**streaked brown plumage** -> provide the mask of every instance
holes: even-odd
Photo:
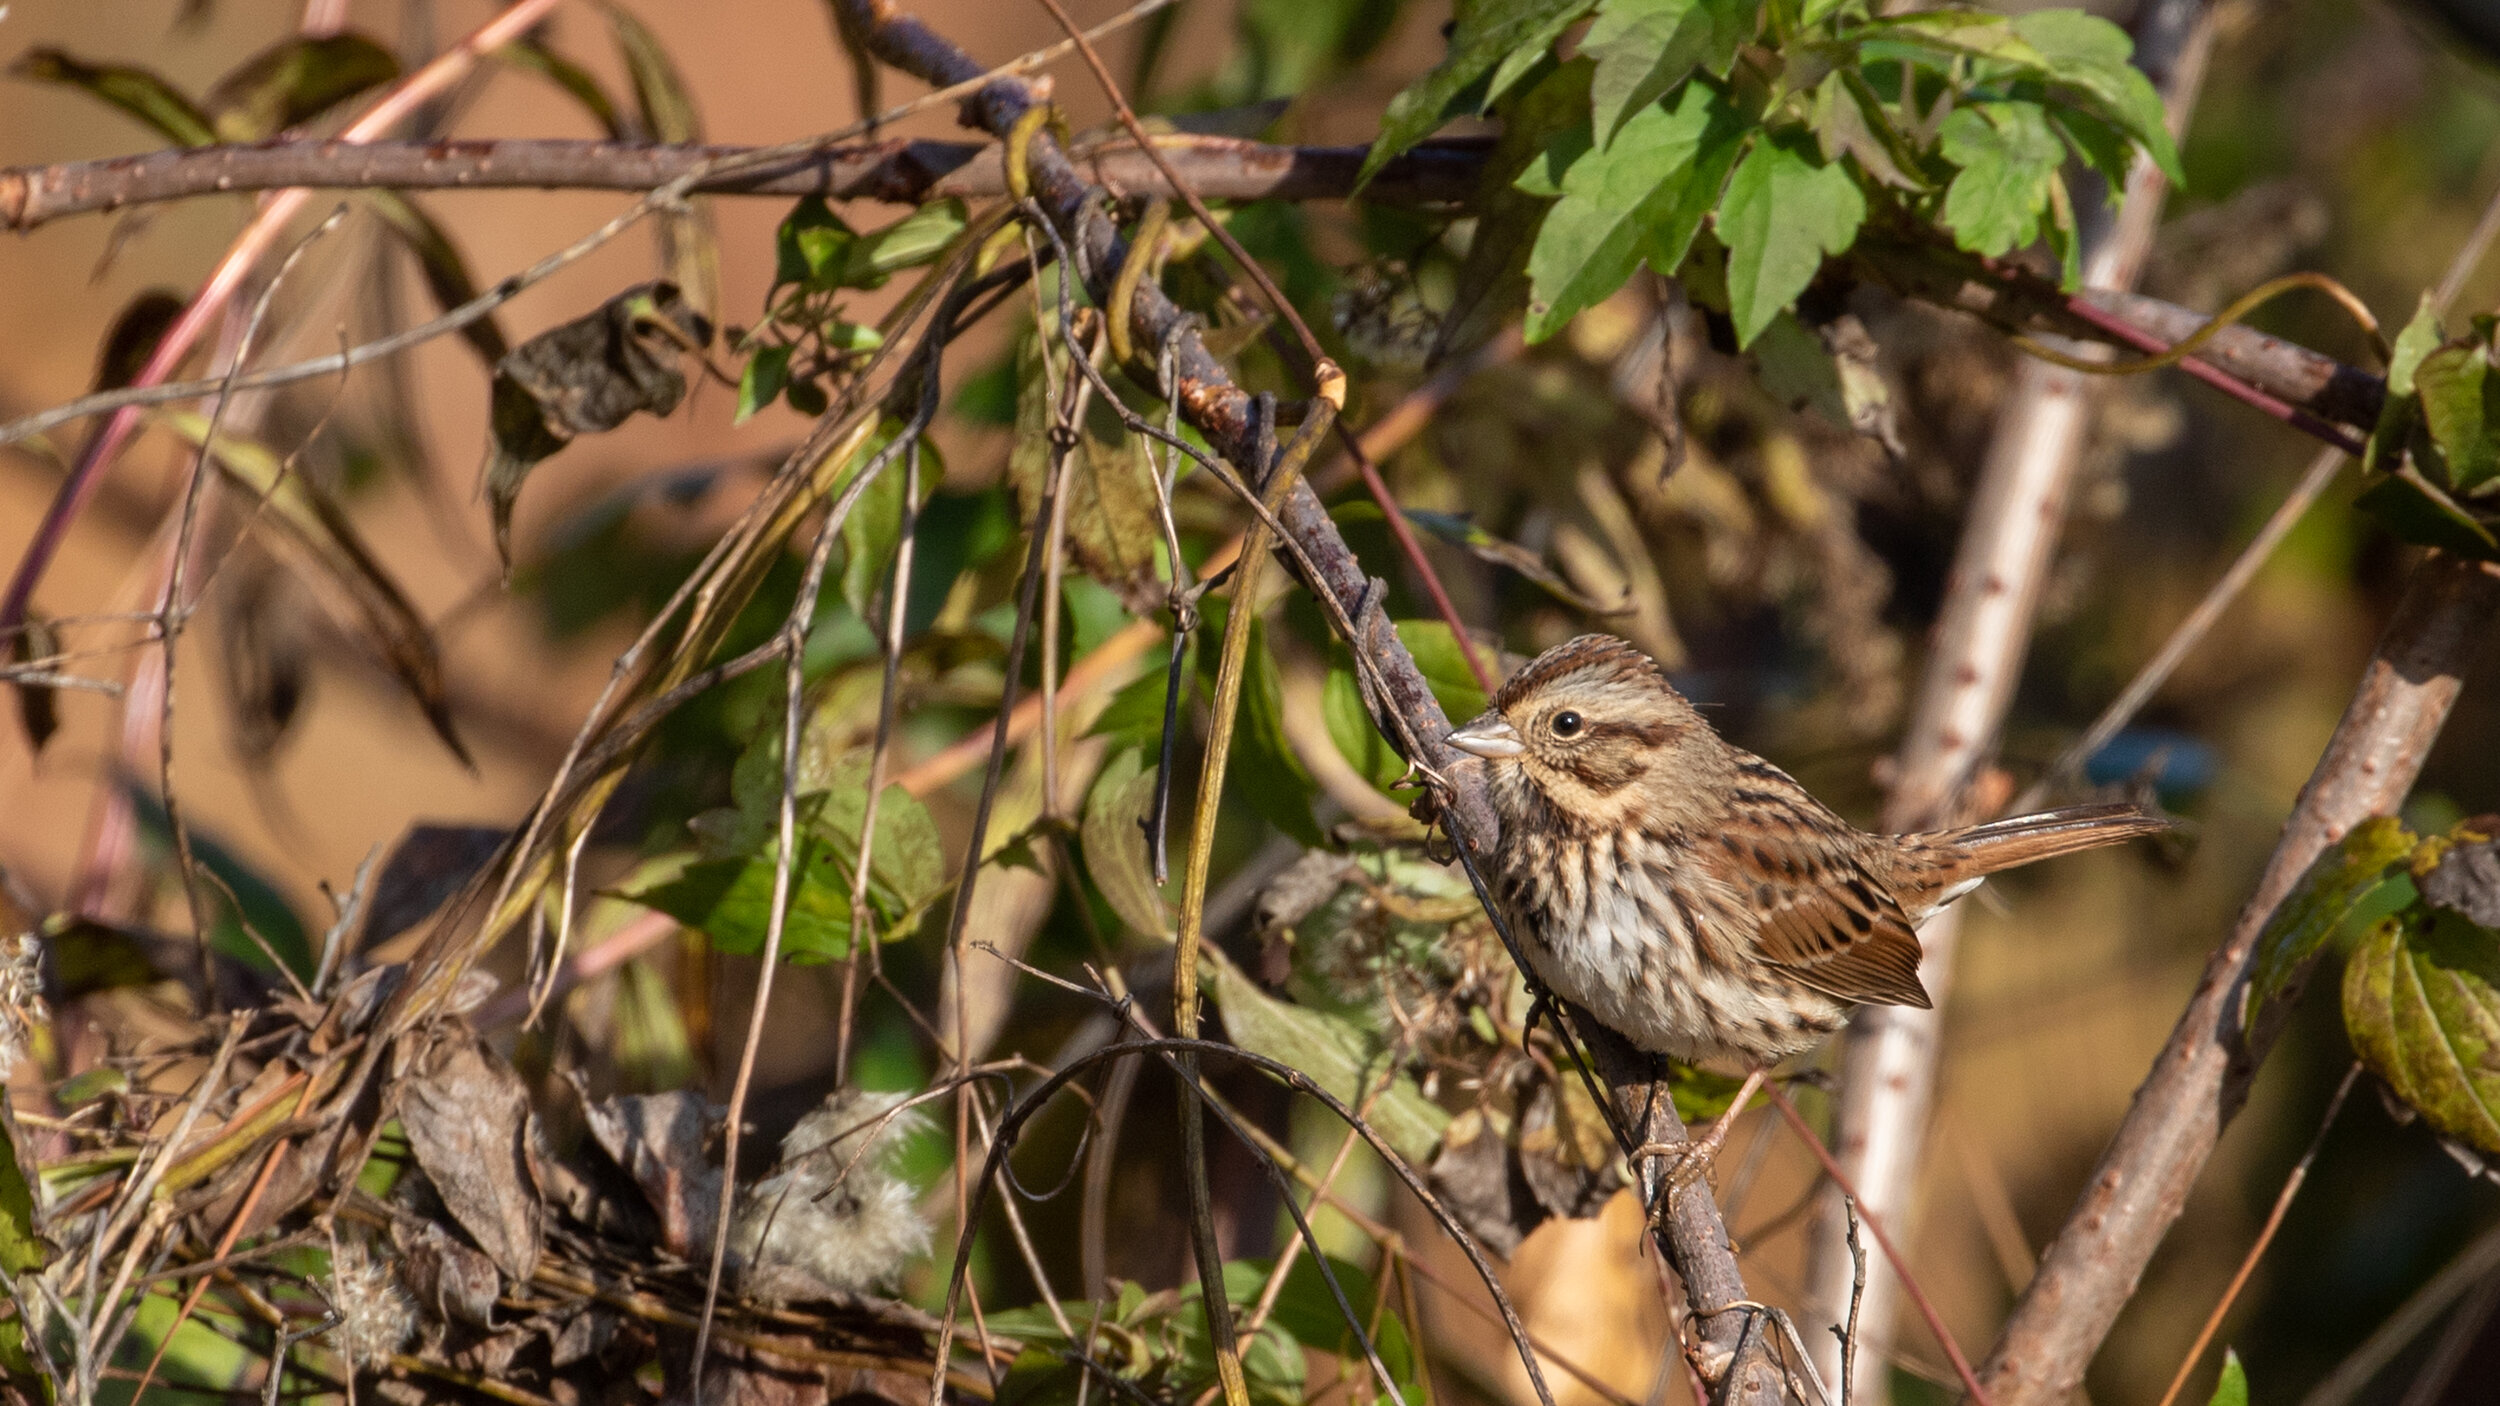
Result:
[[[1861,1004],[1926,1005],[1915,924],[2000,870],[2161,830],[2167,823],[2128,805],[2083,805],[1928,835],[1881,836],[1854,829],[1778,768],[1722,740],[1643,652],[1612,636],[1584,635],[1544,653],[1507,681],[1485,713],[1451,736],[1451,743],[1481,759],[1504,834],[1486,876],[1523,952],[1547,985],[1646,1049],[1690,1060],[1724,1060],[1757,1071],[1813,1047]]]

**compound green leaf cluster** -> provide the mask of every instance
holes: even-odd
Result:
[[[1529,339],[1544,339],[1646,266],[1665,276],[1687,275],[1687,288],[1729,315],[1740,345],[1750,346],[1802,293],[1828,258],[1846,253],[1870,219],[1941,226],[1966,250],[1994,257],[2045,243],[2071,283],[2079,274],[2073,201],[2062,170],[2071,156],[2119,189],[2138,152],[2179,177],[2158,94],[2131,62],[2132,44],[2113,24],[2075,10],[2048,10],[2011,18],[1959,9],[1877,18],[1864,0],[1488,0],[1462,5],[1444,62],[1393,101],[1366,175],[1449,119],[1480,114],[1538,124],[1542,152],[1514,183],[1536,203],[1486,216],[1534,221],[1524,249]],[[1569,54],[1547,52],[1582,17],[1590,21]],[[1586,91],[1582,102],[1539,101],[1540,93]]]
[[[853,229],[819,196],[801,199],[777,229],[775,274],[763,320],[740,343],[751,354],[739,382],[736,417],[739,423],[778,400],[811,417],[823,414],[830,404],[825,378],[853,365],[883,344],[877,327],[842,316],[845,295],[882,287],[895,272],[935,262],[968,229],[967,211],[961,200],[946,199],[923,206],[891,225],[865,234]]]

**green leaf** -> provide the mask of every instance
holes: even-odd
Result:
[[[877,479],[864,489],[843,525],[844,560],[840,577],[842,597],[854,614],[866,619],[878,593],[886,588],[900,542],[901,514],[907,478],[906,463],[899,457],[882,467]],[[852,452],[852,464],[838,479],[837,494],[847,487],[851,475],[861,471],[902,430],[902,422],[890,416]],[[921,446],[920,490],[921,506],[925,506],[943,481],[944,466],[933,445],[924,439]],[[800,407],[801,388],[815,389],[813,382],[792,381],[786,391],[795,409]]]
[[[1325,837],[1310,806],[1317,788],[1285,734],[1281,688],[1273,661],[1264,644],[1264,622],[1253,621],[1227,771],[1227,786],[1266,821],[1307,846],[1323,845]]]
[[[131,1086],[127,1071],[111,1066],[99,1066],[83,1072],[62,1083],[54,1092],[54,1100],[62,1108],[75,1108],[110,1095],[126,1093]],[[5,1201],[5,1193],[0,1191],[0,1201]],[[6,1270],[5,1264],[0,1264],[0,1270]]]
[[[2213,1393],[2209,1399],[2208,1406],[2249,1406],[2249,1390],[2244,1368],[2234,1349],[2226,1349],[2226,1356]]]
[[[2445,338],[2430,292],[2423,293],[2416,312],[2394,342],[2386,380],[2386,399],[2362,455],[2364,473],[2392,472],[2402,462],[2413,444],[2414,431],[2420,425],[2421,405],[2415,382],[2416,371],[2427,357],[2444,343]]]
[[[2358,496],[2354,505],[2378,518],[2381,524],[2400,539],[2479,559],[2500,559],[2500,524],[2488,522],[2460,504],[2441,487],[2431,482],[2414,463],[2406,462]]]
[[[1728,249],[1727,287],[1739,348],[1746,347],[1816,277],[1825,256],[1843,253],[1850,247],[1866,215],[1865,197],[1843,166],[1824,162],[1806,138],[1787,135],[1758,140],[1731,176],[1717,216],[1718,236]]]
[[[1145,438],[1130,434],[1114,409],[1097,397],[1088,400],[1073,461],[1066,467],[1066,547],[1085,574],[1112,590],[1132,613],[1149,614],[1161,605],[1167,592],[1154,464]],[[1028,334],[1018,343],[1017,364],[1020,388],[1007,472],[1022,521],[1036,522],[1053,471],[1051,442],[1055,392],[1039,334]]]
[[[656,910],[706,934],[720,951],[738,955],[758,955],[767,941],[775,879],[775,848],[744,858],[694,861],[664,882],[621,888],[618,895]],[[783,958],[803,964],[818,964],[848,957],[851,925],[848,876],[825,841],[805,835],[799,848],[800,861],[793,872],[781,948]]]
[[[1079,835],[1088,874],[1114,912],[1135,932],[1161,938],[1172,931],[1163,891],[1153,882],[1142,824],[1151,811],[1157,778],[1156,769],[1146,764],[1141,749],[1132,748],[1121,751],[1096,779],[1088,797]]]
[[[767,344],[756,349],[741,374],[733,423],[742,423],[779,398],[787,384],[791,348],[785,345]]]
[[[1788,313],[1775,318],[1755,342],[1751,351],[1761,388],[1775,400],[1793,411],[1814,410],[1844,429],[1853,423],[1839,364],[1821,338]]]
[[[1427,362],[1439,362],[1481,346],[1499,331],[1528,292],[1527,264],[1552,197],[1560,194],[1560,167],[1541,186],[1536,175],[1548,150],[1564,132],[1588,129],[1588,86],[1594,65],[1584,58],[1561,65],[1501,108],[1502,132],[1478,179],[1473,207],[1478,218]]]
[[[249,863],[195,826],[189,838],[194,860],[207,877],[199,886],[214,951],[256,971],[270,971],[272,955],[300,978],[310,979],[316,962],[303,924],[275,884]],[[120,792],[137,817],[139,831],[159,854],[171,854],[173,846],[172,828],[161,801],[134,780],[126,780]]]
[[[1591,86],[1592,117],[1598,146],[1609,146],[1631,114],[1658,100],[1697,69],[1724,77],[1741,45],[1752,36],[1758,22],[1759,0],[1604,0],[1579,49],[1597,62]]]
[[[1670,1061],[1668,1067],[1670,1095],[1679,1119],[1689,1126],[1713,1123],[1728,1110],[1742,1084],[1742,1079],[1678,1061]],[[1768,1102],[1767,1092],[1757,1092],[1750,1107]]]
[[[1396,630],[1443,709],[1454,722],[1463,722],[1482,712],[1487,705],[1486,695],[1467,662],[1466,654],[1447,625],[1438,621],[1407,620],[1394,623]]]
[[[1226,1034],[1234,1044],[1293,1066],[1349,1106],[1357,1106],[1386,1073],[1384,1044],[1346,1019],[1269,997],[1219,955],[1210,953],[1209,987],[1223,1015]],[[1430,1155],[1451,1115],[1423,1096],[1412,1080],[1399,1073],[1372,1103],[1371,1123],[1399,1155],[1417,1161]]]
[[[1358,190],[1387,162],[1453,118],[1482,111],[1502,98],[1510,87],[1526,76],[1564,30],[1590,7],[1591,0],[1459,0],[1446,56],[1439,65],[1393,98],[1382,118],[1381,131],[1358,176]]]
[[[162,1352],[156,1378],[163,1386],[207,1391],[222,1395],[233,1394],[247,1383],[257,1387],[265,1362],[259,1353],[244,1345],[258,1320],[245,1320],[204,1302],[184,1317],[181,1285],[147,1292],[137,1303],[114,1365],[138,1373]]]
[[[627,962],[620,971],[613,1011],[613,1035],[609,1052],[623,1084],[630,1090],[656,1092],[684,1087],[698,1072],[686,1024],[672,988],[645,959]]]
[[[7,1113],[7,1091],[0,1088],[0,1274],[13,1284],[17,1276],[41,1270],[47,1258],[47,1246],[34,1230],[32,1192],[9,1131],[15,1122]]]
[[[867,895],[886,918],[899,923],[912,917],[946,887],[947,860],[934,822],[923,804],[891,782],[880,799]],[[858,851],[871,759],[868,749],[856,748],[830,756],[809,729],[802,734],[802,754],[797,779],[798,819],[809,835],[831,842],[846,906],[851,866]],[[780,791],[783,781],[779,722],[770,725],[738,759],[731,783],[749,858],[759,857],[777,841]]]
[[[2011,19],[2012,32],[2038,56],[2047,79],[2079,89],[2100,102],[2106,116],[2134,139],[2174,185],[2185,185],[2173,141],[2168,132],[2161,98],[2147,77],[2131,63],[2133,44],[2123,30],[2105,19],[2074,9],[2036,10]]]
[[[307,121],[351,98],[398,76],[398,64],[386,48],[353,32],[317,38],[297,36],[260,53],[220,81],[203,102],[211,126],[223,142],[263,141]]]
[[[176,88],[149,70],[126,65],[89,65],[59,49],[47,46],[30,50],[12,67],[15,73],[30,80],[76,87],[128,114],[175,143],[188,146],[213,145],[219,138],[208,117]]]
[[[821,196],[802,197],[776,229],[776,268],[773,289],[789,285],[832,286],[847,261],[849,249],[858,239],[856,232],[835,213]]]
[[[1742,145],[1748,124],[1715,88],[1695,82],[1686,86],[1673,107],[1653,103],[1633,113],[1608,147],[1590,146],[1588,128],[1564,134],[1522,181],[1560,170],[1558,202],[1548,211],[1527,262],[1531,288],[1526,331],[1532,343],[1559,331],[1573,315],[1612,294],[1645,260],[1664,273],[1678,268],[1705,216],[1716,203]]]
[[[2377,816],[2356,825],[2338,846],[2323,852],[2280,905],[2259,937],[2244,1007],[2246,1022],[2253,1024],[2262,1008],[2332,940],[2386,913],[2388,898],[2399,904],[2412,898],[2412,885],[2404,867],[2417,838],[2394,816]]]
[[[1166,698],[1169,656],[1167,651],[1160,662],[1118,690],[1089,729],[1087,735],[1106,737],[1113,748],[1140,747],[1159,752]],[[1190,660],[1184,660],[1177,726],[1187,729],[1191,691],[1196,672]],[[1193,656],[1198,642],[1193,633],[1188,644]]]
[[[2131,138],[2116,126],[2075,108],[2061,106],[2048,109],[2050,121],[2078,157],[2114,190],[2122,189],[2131,167],[2134,149]]]
[[[2048,185],[2056,179],[2066,151],[2038,105],[2024,102],[1987,102],[1956,108],[1940,129],[1940,152],[1960,169],[1947,190],[1942,216],[1962,248],[1994,258],[2030,244],[2039,237],[2041,220],[2050,203]]]
[[[1337,749],[1353,768],[1383,792],[1405,773],[1405,763],[1375,724],[1363,702],[1360,684],[1349,667],[1341,664],[1331,668],[1323,684],[1322,703],[1323,720]]]
[[[2500,377],[2493,376],[2489,342],[2469,340],[2445,345],[2423,357],[2413,374],[2413,387],[2421,405],[2421,422],[2435,453],[2416,456],[2420,460],[2436,460],[2444,486],[2461,495],[2473,495],[2500,474]]]
[[[1361,1371],[1360,1346],[1311,1255],[1297,1257],[1276,1297],[1271,1320],[1299,1345],[1347,1358]],[[1358,1265],[1331,1254],[1326,1261],[1347,1300],[1361,1313],[1377,1313],[1364,1324],[1382,1363],[1405,1397],[1419,1402],[1418,1363],[1405,1323],[1398,1314],[1373,1308],[1384,1301],[1372,1276]],[[1248,1298],[1253,1302],[1264,1285],[1269,1267],[1263,1262],[1250,1262],[1258,1277]]]
[[[880,286],[891,273],[933,262],[968,226],[967,208],[962,200],[950,198],[924,205],[895,223],[862,237],[850,250],[841,281],[843,286],[870,289]]]
[[[1919,170],[1919,154],[1895,126],[1882,101],[1861,72],[1844,68],[1829,75],[1815,88],[1810,120],[1820,150],[1829,162],[1853,155],[1866,173],[1887,186],[1905,190],[1924,190],[1928,184]]]
[[[2345,1024],[2358,1056],[2438,1132],[2485,1154],[2500,1154],[2500,936],[2451,912],[2416,906],[2376,924],[2358,945],[2346,968],[2343,995]]]
[[[476,299],[480,293],[460,252],[444,230],[411,197],[395,191],[375,190],[365,193],[368,203],[417,258],[424,281],[437,306],[446,312]],[[459,333],[491,370],[508,353],[509,345],[494,314],[489,314],[465,324]]]

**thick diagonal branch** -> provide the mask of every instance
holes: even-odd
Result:
[[[1480,856],[1493,850],[1500,831],[1480,781],[1445,740],[1450,723],[1382,610],[1383,591],[1366,575],[1313,492],[1297,484],[1278,516],[1307,570],[1305,586],[1332,596],[1354,627],[1348,646],[1365,653],[1378,682],[1385,732],[1412,745],[1415,760],[1451,781],[1442,799],[1445,823],[1455,842]],[[1141,280],[1131,300],[1132,338],[1138,346],[1173,347],[1175,397],[1184,416],[1254,484],[1264,469],[1253,442],[1252,401],[1206,349],[1184,313],[1150,280]],[[1684,1279],[1711,1362],[1734,1362],[1762,1326],[1750,1313],[1727,1310],[1749,1299],[1716,1208],[1707,1196],[1682,1197],[1662,1227],[1660,1245]],[[1089,292],[1106,307],[1128,249],[1113,226],[1104,189],[1086,178],[1045,129],[1032,135],[1026,160],[1033,195],[1066,242]],[[882,61],[935,85],[958,82],[983,70],[956,46],[886,0],[842,0],[838,7],[846,32]],[[1004,138],[1039,100],[1026,83],[1009,77],[989,84],[965,103],[965,121]],[[1664,1122],[1673,1123],[1671,1104],[1648,1090],[1646,1065],[1614,1041],[1600,1042],[1601,1069],[1626,1105],[1665,1108]],[[1762,1406],[1783,1399],[1777,1373],[1759,1372],[1732,1383],[1722,1398]]]
[[[2212,953],[2196,991],[2061,1231],[2049,1247],[1981,1373],[1997,1406],[2051,1406],[2069,1399],[2184,1203],[2229,1120],[2238,1112],[2297,995],[2297,979],[2251,1028],[2243,1029],[2243,1006],[2260,936],[2279,905],[2318,856],[2363,818],[2394,811],[2406,797],[2455,700],[2462,673],[2500,614],[2500,566],[2433,555],[2417,567],[2335,733],[2299,797],[2264,873],[2225,942]]]

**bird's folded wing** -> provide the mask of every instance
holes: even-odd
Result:
[[[1908,917],[1882,885],[1851,862],[1774,854],[1775,863],[1754,877],[1761,955],[1816,990],[1845,1001],[1926,1008],[1931,1004],[1917,975],[1922,950]]]

